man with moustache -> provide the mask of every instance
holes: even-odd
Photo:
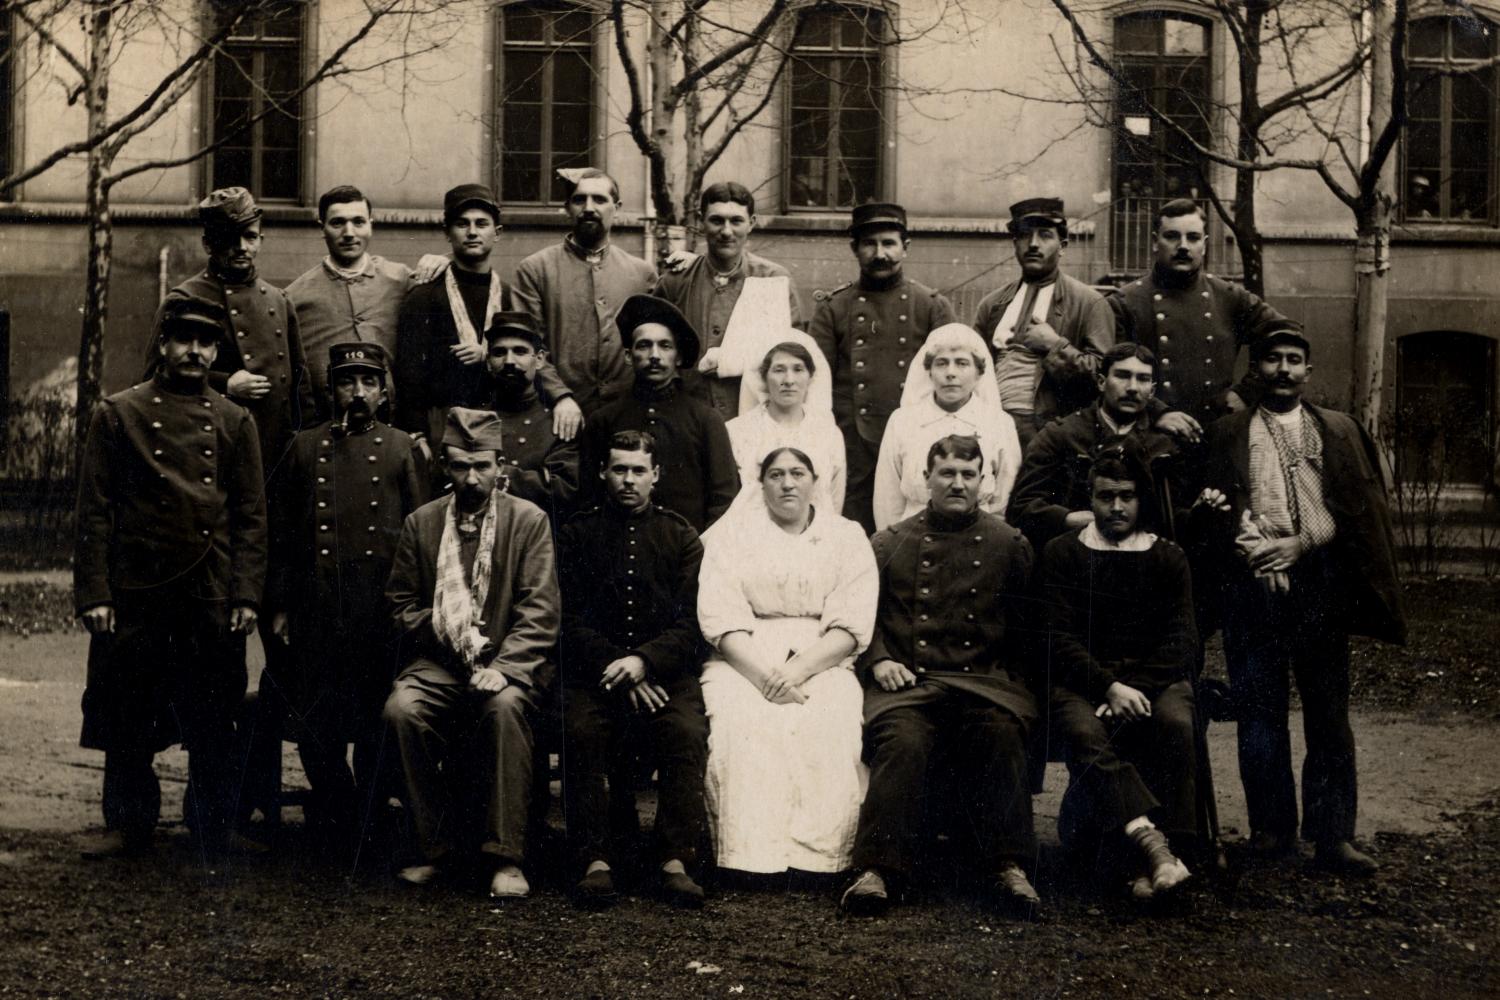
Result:
[[[353,846],[369,804],[385,802],[380,786],[381,711],[395,674],[391,628],[383,593],[404,518],[427,500],[427,469],[409,437],[383,422],[388,361],[378,342],[350,342],[329,347],[325,369],[331,382],[332,420],[298,434],[289,451],[284,472],[278,476],[271,531],[272,567],[265,596],[273,634],[290,648],[293,665],[281,683],[290,714],[299,722],[299,755],[313,793],[306,810],[307,823],[339,851]],[[354,743],[354,772],[346,762],[346,746]],[[279,764],[280,745],[273,750]]]
[[[488,186],[468,183],[449,190],[444,197],[444,230],[452,250],[452,263],[437,278],[412,288],[402,303],[399,314],[394,368],[395,400],[394,424],[430,444],[441,436],[449,407],[485,407],[491,390],[486,377],[486,335],[496,314],[513,308],[510,290],[494,270],[491,258],[501,227],[501,210]],[[559,435],[571,440],[581,416],[568,388],[548,367],[542,368],[539,378],[541,390],[554,407],[554,419]]]
[[[247,687],[244,636],[255,629],[266,571],[266,520],[259,441],[251,414],[213,388],[209,377],[224,342],[229,319],[218,295],[201,299],[179,292],[166,300],[158,316],[155,372],[149,380],[104,399],[93,417],[80,469],[74,578],[76,610],[91,635],[81,746],[105,751],[103,795],[106,836],[85,849],[86,857],[137,854],[149,849],[160,809],[160,788],[153,770],[153,755],[179,741],[185,745],[197,803],[193,832],[200,850],[213,857],[229,848],[235,784],[230,766],[234,715]]]
[[[1232,381],[1240,350],[1270,324],[1280,323],[1286,318],[1253,293],[1202,270],[1206,245],[1206,219],[1203,209],[1190,199],[1174,199],[1160,207],[1153,229],[1155,259],[1151,273],[1131,283],[1107,300],[1114,311],[1117,340],[1130,340],[1153,349],[1158,359],[1158,397],[1167,408],[1183,415],[1160,423],[1159,428],[1196,443],[1203,429],[1219,417],[1254,405],[1260,392],[1253,371],[1237,384]]]
[[[612,244],[610,236],[614,218],[620,206],[618,184],[606,172],[590,168],[571,177],[566,210],[572,222],[572,230],[562,242],[529,255],[517,268],[514,291],[516,307],[532,315],[558,375],[570,390],[583,415],[593,416],[600,408],[625,394],[631,383],[631,365],[616,336],[613,320],[625,301],[633,295],[651,293],[657,282],[653,266]],[[571,440],[582,418],[559,420],[559,436]]]
[[[492,388],[491,407],[500,418],[504,447],[499,458],[510,494],[529,500],[547,512],[554,525],[571,509],[578,490],[579,456],[577,441],[564,441],[554,433],[552,411],[542,400],[535,384],[547,357],[531,314],[517,311],[497,312],[487,333],[488,347],[487,366]]]
[[[1096,396],[1099,359],[1114,343],[1114,316],[1103,296],[1059,268],[1069,238],[1062,199],[1038,197],[1012,204],[1009,230],[1022,277],[980,300],[974,326],[991,345],[1002,405],[1014,419],[1023,449],[1027,447],[1038,431],[1053,418],[1066,415],[1088,404]]]
[[[694,863],[706,823],[704,782],[708,727],[699,679],[702,643],[696,619],[697,579],[703,552],[697,533],[678,515],[650,501],[661,474],[651,434],[628,429],[613,434],[602,471],[606,494],[602,504],[576,515],[559,532],[560,579],[564,608],[560,649],[564,689],[567,832],[581,877],[574,890],[580,904],[606,906],[616,899],[612,863],[618,863],[618,844],[611,845],[608,818],[626,797],[630,818],[635,816],[633,789],[614,784],[606,791],[606,774],[628,773],[638,750],[649,756],[660,776],[653,854],[657,888],[669,902],[686,907],[702,906],[703,892],[686,868]]]
[[[404,522],[386,592],[400,638],[401,670],[384,708],[384,718],[397,739],[405,782],[405,800],[416,825],[421,861],[400,870],[400,880],[419,886],[452,871],[470,806],[483,810],[481,853],[495,866],[489,892],[496,898],[521,898],[530,894],[523,865],[533,770],[534,724],[555,672],[551,658],[558,636],[560,609],[552,534],[545,515],[536,505],[505,493],[498,456],[504,445],[499,418],[490,411],[455,408],[448,414],[442,445],[453,492],[416,509]],[[456,787],[471,787],[476,794],[455,800],[448,793]]]
[[[1044,691],[1050,692],[1050,732],[1060,737],[1071,780],[1059,816],[1059,830],[1069,847],[1099,841],[1099,858],[1120,865],[1116,873],[1138,900],[1159,896],[1180,887],[1192,874],[1177,855],[1196,845],[1198,773],[1193,673],[1198,651],[1188,559],[1178,545],[1141,528],[1142,500],[1150,493],[1150,478],[1134,440],[1117,452],[1103,454],[1089,469],[1091,519],[1080,528],[1070,529],[1048,542],[1042,558],[1042,589],[1048,605],[1048,650]]]
[[[1359,634],[1402,645],[1406,637],[1390,522],[1377,450],[1362,426],[1346,414],[1303,401],[1311,370],[1311,345],[1296,324],[1286,320],[1251,344],[1251,363],[1265,388],[1256,405],[1220,420],[1210,430],[1202,507],[1222,519],[1212,530],[1218,557],[1212,578],[1223,618],[1224,646],[1238,727],[1239,759],[1251,830],[1250,851],[1276,857],[1296,851],[1297,804],[1288,731],[1289,673],[1297,682],[1308,749],[1302,771],[1302,836],[1316,844],[1315,864],[1340,873],[1371,874],[1377,862],[1353,846],[1357,808],[1355,745],[1349,721],[1349,635]]]
[[[320,419],[328,420],[330,396],[326,361],[331,345],[356,341],[379,344],[388,360],[395,353],[400,305],[412,286],[426,281],[450,262],[444,257],[426,255],[415,271],[404,264],[367,252],[373,229],[373,203],[359,188],[342,184],[327,191],[319,199],[317,221],[328,252],[321,262],[294,280],[285,290],[294,308],[311,379],[311,388]]]
[[[905,209],[892,203],[870,203],[853,208],[849,243],[861,269],[858,281],[815,296],[818,302],[808,331],[831,365],[835,419],[844,435],[848,470],[844,516],[860,523],[869,533],[874,531],[872,500],[880,445],[887,420],[900,404],[907,368],[930,331],[956,320],[950,302],[935,290],[907,278],[902,266],[910,245]]]
[[[978,507],[983,458],[976,438],[951,435],[933,443],[927,457],[929,507],[872,538],[881,584],[874,637],[858,668],[865,687],[865,755],[870,767],[869,787],[860,812],[852,863],[861,873],[841,897],[840,909],[862,917],[882,913],[915,866],[924,817],[933,807],[928,764],[936,752],[944,755],[965,791],[963,829],[972,831],[979,879],[1002,909],[1018,917],[1036,916],[1041,902],[1020,865],[1036,853],[1025,737],[1037,714],[1017,648],[1033,561],[1031,546],[1018,531]]]
[[[616,319],[620,339],[630,358],[636,374],[629,394],[599,410],[585,427],[582,442],[581,481],[588,503],[603,503],[605,464],[613,434],[628,430],[647,431],[657,443],[656,454],[662,476],[654,496],[660,505],[682,516],[695,531],[702,532],[727,510],[738,490],[738,470],[724,421],[711,407],[683,391],[680,368],[691,367],[699,356],[699,342],[695,331],[676,308],[663,299],[643,294],[627,298]]]
[[[802,329],[804,322],[800,301],[785,267],[749,252],[746,243],[756,224],[754,195],[741,184],[721,181],[704,189],[700,199],[700,222],[706,241],[706,254],[694,257],[683,270],[662,275],[655,293],[676,305],[704,340],[704,353],[695,369],[685,374],[684,383],[690,393],[711,404],[726,422],[738,415],[741,377],[744,373],[740,356],[751,352],[721,352],[720,346],[740,340],[761,343],[764,330]]]
[[[1034,547],[1041,551],[1056,536],[1083,528],[1095,520],[1091,504],[1090,468],[1103,452],[1130,440],[1139,448],[1152,479],[1141,492],[1148,500],[1143,514],[1147,525],[1170,536],[1174,535],[1173,504],[1187,503],[1178,448],[1170,437],[1154,428],[1149,409],[1155,390],[1155,356],[1146,346],[1127,341],[1115,345],[1104,354],[1097,382],[1100,394],[1094,403],[1044,427],[1027,450],[1011,496],[1006,520],[1024,531]]]

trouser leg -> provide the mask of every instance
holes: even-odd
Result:
[[[1354,740],[1349,719],[1349,650],[1347,634],[1331,629],[1327,622],[1316,622],[1299,640],[1291,659],[1302,703],[1307,751],[1302,770],[1303,836],[1318,843],[1331,844],[1354,837],[1357,812],[1357,777]]]
[[[609,846],[608,793],[606,786],[606,773],[614,759],[615,723],[605,696],[586,688],[569,688],[563,692],[564,744],[562,756],[564,776],[564,813],[570,850],[580,866],[596,860],[611,861]]]
[[[1129,725],[1129,754],[1147,787],[1161,805],[1150,815],[1153,821],[1181,851],[1188,851],[1193,845],[1197,830],[1197,787],[1195,709],[1191,684],[1184,680],[1169,686],[1152,701],[1152,715],[1147,719]]]
[[[1064,797],[1059,823],[1065,840],[1082,833],[1097,834],[1120,830],[1128,822],[1157,808],[1159,804],[1133,765],[1118,755],[1113,742],[1121,724],[1107,724],[1095,715],[1096,706],[1072,691],[1057,686],[1052,692],[1050,701],[1051,723],[1063,740],[1070,781]]]
[[[154,755],[150,751],[121,750],[105,752],[102,805],[106,830],[119,831],[128,839],[143,840],[151,836],[160,814],[160,787],[153,765]]]
[[[1022,722],[1008,712],[980,699],[965,696],[957,717],[957,761],[968,761],[969,773],[964,780],[968,790],[964,797],[970,828],[974,833],[980,864],[996,872],[1009,863],[1026,861],[1035,854],[1032,802],[1026,751],[1026,729]]]
[[[448,741],[440,730],[449,725],[467,686],[431,660],[418,660],[398,678],[384,708],[384,720],[394,735],[401,763],[404,799],[413,816],[421,856],[429,862],[438,862],[453,849],[452,828],[455,818],[449,814],[445,785],[439,773],[439,764]]]
[[[1243,615],[1254,608],[1239,608],[1224,624],[1224,646],[1236,715],[1239,765],[1251,831],[1289,840],[1295,835],[1297,826],[1296,794],[1292,771],[1288,716],[1289,707],[1288,642],[1303,641],[1295,632],[1290,634],[1269,616],[1269,606],[1260,601],[1259,608],[1268,615],[1257,624]]]
[[[173,710],[179,719],[189,759],[189,779],[194,789],[195,816],[192,827],[201,844],[210,851],[225,849],[228,835],[238,811],[240,770],[235,763],[235,715],[243,702],[247,685],[244,637],[229,635],[223,609],[217,608],[199,615],[191,634],[179,634],[181,671]]]
[[[485,752],[478,762],[484,778],[487,795],[485,837],[481,850],[502,860],[519,864],[525,859],[525,844],[534,770],[533,766],[535,701],[527,689],[513,683],[500,691],[488,696],[479,707],[479,745]]]
[[[655,862],[660,863],[676,859],[689,866],[695,862],[706,824],[704,788],[707,751],[707,723],[700,685],[696,677],[690,677],[671,686],[667,705],[641,720],[658,770],[658,802],[654,832]]]
[[[873,508],[874,483],[879,444],[866,441],[852,423],[841,426],[845,442],[847,469],[846,489],[843,516],[857,522],[871,535],[874,531]]]
[[[856,869],[874,868],[901,877],[910,872],[915,840],[920,831],[927,800],[927,766],[936,735],[936,721],[930,708],[907,706],[888,709],[866,725],[866,752],[870,767],[868,791],[861,807],[852,861]]]

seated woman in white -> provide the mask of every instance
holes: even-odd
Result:
[[[861,762],[863,693],[852,664],[871,639],[879,587],[873,552],[859,525],[811,504],[817,472],[810,457],[796,449],[780,448],[764,457],[758,477],[761,490],[742,492],[730,511],[704,535],[704,557],[699,577],[698,616],[703,635],[718,651],[702,672],[702,692],[710,726],[706,789],[709,818],[719,867],[757,873],[842,871],[848,867],[867,775]]]
[[[767,351],[757,365],[742,378],[739,415],[726,424],[744,490],[759,490],[760,463],[774,448],[795,447],[811,458],[819,472],[813,503],[819,509],[836,513],[843,508],[846,472],[844,439],[833,418],[829,366],[813,338],[799,330],[788,329],[784,337]]]
[[[926,456],[932,444],[948,435],[974,436],[979,440],[984,461],[980,508],[1003,517],[1021,460],[1021,448],[1013,418],[1002,409],[996,380],[986,372],[990,355],[980,335],[966,325],[954,323],[934,329],[908,371],[900,406],[891,416],[883,436],[876,471],[873,500],[874,523],[878,531],[922,511],[929,499],[925,473]]]

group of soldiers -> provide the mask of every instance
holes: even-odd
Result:
[[[263,213],[243,188],[216,190],[200,206],[207,266],[167,294],[156,319],[142,382],[105,400],[92,423],[79,485],[76,606],[91,636],[82,744],[105,751],[103,855],[148,850],[161,805],[152,756],[178,741],[188,749],[193,841],[211,857],[246,846],[236,824],[246,734],[294,734],[312,792],[307,821],[336,842],[351,842],[390,794],[401,798],[416,834],[404,881],[431,882],[477,844],[497,898],[526,896],[526,839],[538,803],[536,751],[560,703],[565,822],[581,900],[612,901],[623,758],[648,751],[661,790],[651,859],[659,891],[677,905],[699,906],[708,724],[697,677],[706,654],[696,617],[701,534],[731,507],[742,483],[724,421],[740,413],[742,369],[728,364],[736,338],[805,328],[826,359],[847,471],[842,515],[866,527],[881,577],[874,640],[860,661],[869,778],[843,908],[879,913],[912,874],[938,801],[962,800],[982,873],[1004,906],[1033,912],[1031,798],[1037,761],[1062,756],[1072,777],[1062,810],[1064,838],[1093,845],[1139,898],[1173,892],[1204,842],[1203,637],[1222,627],[1255,853],[1294,853],[1299,827],[1288,730],[1289,675],[1297,679],[1307,733],[1301,830],[1326,868],[1368,874],[1376,862],[1353,845],[1357,781],[1348,712],[1349,634],[1405,637],[1378,458],[1357,421],[1304,399],[1314,346],[1299,327],[1250,292],[1203,271],[1206,217],[1190,200],[1161,207],[1153,270],[1107,298],[1061,269],[1069,234],[1062,201],[1035,197],[1012,206],[1009,230],[1021,276],[980,302],[973,328],[987,349],[971,363],[996,384],[1021,446],[999,511],[979,503],[992,438],[952,432],[922,446],[919,512],[876,526],[882,441],[927,336],[956,320],[946,297],[907,276],[908,219],[897,204],[857,206],[848,232],[859,275],[803,308],[784,268],[749,251],[755,199],[741,184],[712,184],[701,199],[705,252],[671,257],[664,274],[611,241],[619,186],[592,168],[569,176],[566,238],[523,259],[509,284],[492,267],[502,210],[486,186],[465,184],[446,193],[442,224],[452,252],[409,267],[371,254],[373,203],[353,186],[330,189],[317,208],[328,256],[282,291],[256,275]],[[258,697],[246,714],[245,638],[258,629],[267,657]]]

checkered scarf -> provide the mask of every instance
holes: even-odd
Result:
[[[1290,432],[1262,407],[1257,415],[1272,448],[1252,448],[1250,476],[1251,506],[1257,515],[1281,536],[1301,535],[1308,548],[1316,548],[1332,540],[1336,530],[1333,518],[1324,501],[1323,441],[1317,423],[1305,407],[1301,407],[1298,430]]]
[[[487,643],[481,616],[487,599],[497,520],[498,492],[491,493],[480,528],[477,552],[472,569],[472,584],[466,583],[457,521],[458,507],[457,497],[449,504],[438,552],[432,622],[433,630],[440,640],[457,654],[469,671],[477,670],[479,655]]]

